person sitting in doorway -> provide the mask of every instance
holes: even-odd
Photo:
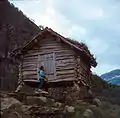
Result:
[[[39,69],[39,73],[38,71],[39,75],[39,79],[40,83],[39,86],[39,90],[40,92],[43,87],[44,85],[44,83],[48,82],[48,80],[45,75],[44,66],[41,66]],[[47,87],[44,87],[45,89],[45,91],[47,91]]]

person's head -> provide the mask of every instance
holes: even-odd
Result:
[[[44,66],[40,66],[40,70],[44,70]]]

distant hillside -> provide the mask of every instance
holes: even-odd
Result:
[[[18,69],[16,64],[12,62],[9,55],[12,50],[21,46],[27,42],[28,41],[32,39],[32,37],[36,35],[40,30],[38,26],[27,18],[23,13],[22,11],[21,11],[12,4],[9,3],[8,0],[0,0],[0,74],[1,88],[5,88],[9,90],[14,88],[13,83],[16,81],[17,77],[17,71]]]
[[[111,84],[104,80],[100,77],[96,75],[92,75],[91,80],[90,78],[92,89],[92,90],[95,96],[98,96],[105,101],[115,104],[119,104],[120,106],[120,86],[114,85]]]
[[[120,85],[120,69],[116,69],[116,70],[111,71],[102,75],[101,74],[101,78],[102,78],[108,82],[114,84]]]

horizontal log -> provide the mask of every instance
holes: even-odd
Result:
[[[35,63],[39,60],[37,59],[24,59],[23,62],[26,63]]]
[[[74,70],[74,67],[66,67],[68,68],[65,67],[63,68],[56,68],[56,71],[63,71]]]
[[[61,88],[65,87],[72,86],[74,85],[72,80],[68,80],[66,81],[50,81],[52,82],[49,81],[48,83],[44,83],[43,87],[46,88],[46,87],[49,88],[54,88],[63,87]],[[39,81],[35,80],[24,80],[24,83],[28,86],[32,87],[33,88],[38,88],[39,86]]]
[[[22,75],[36,75],[37,71],[24,71],[23,70]]]
[[[35,51],[37,50],[31,50],[26,53],[26,55],[30,55],[28,54],[32,55],[36,55],[50,53],[54,52],[58,53],[62,52],[71,53],[71,50],[67,49],[68,50],[64,49],[57,49],[59,48],[55,49],[57,48],[54,49],[50,50],[52,49],[48,50],[49,49],[42,50],[42,49]]]
[[[64,81],[75,80],[77,78],[73,77],[65,77],[67,78],[62,77],[60,78],[58,78],[54,80],[49,80],[52,81],[58,81],[56,80],[60,81]]]
[[[27,61],[28,60],[35,60],[35,62],[38,58],[38,56],[31,56],[27,57],[25,57],[22,59]]]
[[[38,66],[35,64],[24,64],[22,67],[22,69],[27,68],[36,68]]]
[[[59,70],[57,71],[62,70],[72,70],[73,69],[74,71],[74,65],[70,66],[60,67],[56,67],[56,71]]]
[[[69,58],[61,60],[56,60],[56,62],[59,62],[70,63],[74,62],[75,65],[75,62],[73,58],[67,59]]]
[[[37,79],[38,78],[37,75],[32,75],[30,76],[23,76],[23,79],[27,79],[25,78],[30,79]]]
[[[32,78],[26,77],[22,79],[25,80],[37,80],[37,78],[36,77]]]
[[[64,50],[60,52],[56,52],[56,57],[57,57],[70,56],[74,56],[74,53],[73,52],[69,50],[70,51],[66,50],[67,51]]]
[[[64,75],[56,76],[56,79],[63,79],[70,78],[74,78],[76,76],[74,74],[70,74],[68,75]]]
[[[59,67],[59,68],[62,67],[67,67],[74,66],[74,63],[66,63],[64,64],[56,63],[56,68]]]
[[[74,73],[74,70],[69,70],[65,71],[56,71],[56,75],[58,76],[59,75],[71,74]]]
[[[34,59],[38,58],[38,55],[32,55],[28,54],[30,55],[26,55],[25,54],[24,59],[28,58],[32,59],[30,58],[36,58]]]
[[[30,62],[28,61],[23,60],[23,64],[22,65],[32,64],[30,63],[34,64],[37,64],[37,62],[33,60],[30,60]]]
[[[68,46],[62,45],[52,45],[42,44],[42,46],[41,44],[39,48],[42,49],[46,49],[57,48],[64,49],[62,48],[67,49],[69,49]]]
[[[56,39],[50,38],[45,38],[39,41],[40,44],[43,44],[46,43],[44,44],[49,43],[54,43],[55,42],[56,43],[57,42]]]
[[[56,55],[56,61],[61,60],[73,60],[74,62],[74,56],[72,55],[70,56],[63,56],[57,57]]]
[[[32,57],[28,58],[30,57],[26,58],[24,58],[23,61],[23,63],[27,63],[28,61],[28,63],[33,62],[31,63],[36,63],[37,59],[38,61],[38,55],[37,57],[33,58],[35,57],[31,58]]]
[[[76,79],[72,78],[68,78],[66,79],[58,79],[52,80],[49,82],[54,82],[67,81],[74,81]]]
[[[37,73],[37,68],[22,68],[22,71],[36,71]]]
[[[59,43],[53,42],[51,43],[45,43],[40,46],[41,47],[50,47],[54,46],[62,48],[70,48],[66,45],[62,45]]]

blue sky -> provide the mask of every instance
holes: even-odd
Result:
[[[49,27],[66,37],[69,37],[78,41],[81,42],[81,41],[87,44],[90,50],[95,56],[97,58],[98,66],[92,71],[100,75],[109,71],[120,68],[120,0],[10,0],[11,4],[12,3],[21,10],[31,19],[38,25],[48,26]]]

